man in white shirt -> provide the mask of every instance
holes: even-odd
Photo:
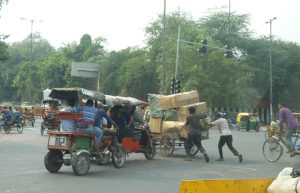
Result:
[[[226,143],[228,147],[235,156],[238,156],[239,160],[239,162],[241,162],[243,161],[241,153],[240,155],[237,150],[232,146],[232,142],[233,140],[231,130],[229,129],[228,122],[226,119],[222,118],[221,114],[217,114],[216,117],[216,121],[212,122],[212,125],[217,126],[221,134],[221,135],[218,146],[220,157],[221,158],[215,161],[223,161],[223,153],[222,148],[225,144]]]
[[[272,126],[276,129],[278,129],[280,126],[280,122],[281,121],[277,120],[276,119],[274,116],[272,123],[271,121],[271,126]]]

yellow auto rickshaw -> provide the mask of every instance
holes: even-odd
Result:
[[[246,129],[246,131],[255,130],[257,132],[259,132],[260,128],[260,121],[258,113],[239,113],[237,117],[236,127],[238,132],[241,129]]]

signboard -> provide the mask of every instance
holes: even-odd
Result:
[[[98,71],[100,71],[101,66],[100,64],[84,63],[73,62],[72,65],[72,67],[71,76],[80,77],[94,78],[98,78]]]

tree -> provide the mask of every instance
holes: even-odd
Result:
[[[119,70],[123,64],[128,58],[128,56],[130,52],[130,48],[128,48],[117,52],[115,51],[111,51],[108,56],[106,61],[104,61],[101,67],[101,91],[108,94],[115,95],[119,94],[121,90],[117,85]]]
[[[5,62],[5,66],[3,70],[0,74],[3,79],[4,83],[3,87],[6,91],[0,96],[0,100],[10,100],[12,99],[17,100],[21,99],[17,96],[17,90],[11,86],[15,77],[19,72],[20,68],[25,62],[30,61],[30,53],[31,35],[27,36],[22,42],[15,42],[10,45],[7,49],[11,56],[11,58]],[[47,40],[40,36],[40,33],[34,33],[32,39],[33,37],[32,48],[32,62],[39,58],[43,58],[45,56],[50,52],[55,50],[50,44]],[[28,93],[28,91],[23,90],[24,93]],[[28,72],[28,76],[26,79],[30,77]],[[31,68],[34,70],[34,67]]]
[[[132,48],[128,54],[127,59],[121,66],[118,71],[118,79],[117,84],[120,89],[126,89],[126,93],[134,97],[142,99],[146,99],[148,94],[152,88],[158,84],[156,69],[156,67],[152,65],[148,59],[147,50],[144,48],[141,49],[137,48]]]

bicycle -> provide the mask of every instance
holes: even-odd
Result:
[[[283,153],[283,144],[288,150],[287,141],[286,137],[285,132],[280,132],[282,133],[277,133],[277,135],[274,135],[266,140],[263,145],[263,149],[262,147],[264,157],[270,162],[275,162],[279,160]],[[296,138],[293,144],[295,146],[300,137],[300,133],[297,131],[296,133],[291,136]],[[298,153],[295,155],[300,155],[300,153]]]

